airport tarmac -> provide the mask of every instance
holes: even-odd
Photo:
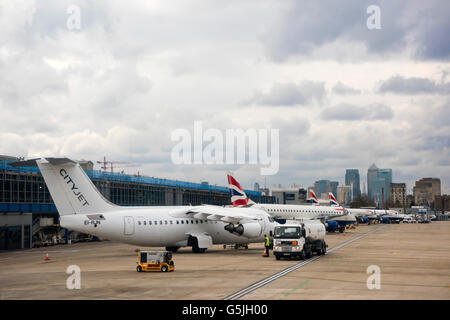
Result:
[[[222,299],[252,284],[301,262],[297,260],[275,260],[273,254],[268,258],[262,258],[263,244],[251,244],[248,249],[234,249],[216,245],[203,254],[193,254],[190,248],[181,249],[174,256],[176,271],[168,273],[153,272],[141,273],[136,272],[137,255],[135,246],[108,241],[104,241],[0,253],[0,299],[196,299]],[[275,300],[298,299],[450,299],[450,221],[437,221],[429,224],[361,225],[343,234],[335,233],[327,234],[328,250],[357,237],[367,235],[250,292],[239,299],[271,299]],[[78,265],[81,270],[81,289],[70,290],[66,288],[66,268],[71,265]],[[366,273],[367,266],[377,265],[381,271],[381,290],[368,290],[366,282],[370,275]],[[46,248],[51,260],[44,261]]]

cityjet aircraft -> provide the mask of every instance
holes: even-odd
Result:
[[[328,230],[337,228],[336,222],[339,226],[339,231],[342,232],[345,230],[345,226],[349,224],[354,224],[356,221],[355,217],[347,212],[345,208],[333,206],[290,205],[284,204],[266,204],[256,203],[249,199],[240,184],[234,177],[232,173],[228,171],[227,175],[232,205],[238,207],[246,207],[262,209],[265,211],[275,219],[289,219],[306,220],[319,219],[324,223]]]
[[[377,215],[374,212],[374,210],[368,209],[349,208],[345,209],[350,213],[354,215],[355,217],[361,221],[366,222],[370,224],[372,222],[377,219]],[[332,192],[329,192],[330,205],[333,206],[340,206],[339,202],[337,200],[334,196]]]
[[[17,167],[22,166],[38,166],[60,215],[60,225],[65,228],[108,239],[141,246],[165,246],[167,250],[175,252],[181,247],[192,246],[193,252],[202,253],[214,244],[239,244],[259,242],[264,242],[264,234],[271,234],[277,223],[265,211],[254,208],[226,208],[218,206],[195,206],[123,207],[115,205],[105,199],[99,192],[79,164],[67,158],[39,158],[10,164]]]

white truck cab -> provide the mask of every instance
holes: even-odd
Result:
[[[273,252],[277,260],[281,259],[283,257],[291,258],[289,257],[304,259],[312,257],[313,252],[315,252],[319,255],[325,254],[327,246],[324,239],[325,235],[325,225],[319,221],[306,221],[302,222],[294,221],[282,225],[276,226],[274,230]]]

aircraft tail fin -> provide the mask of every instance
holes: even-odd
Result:
[[[255,203],[250,199],[248,198],[245,192],[239,183],[234,177],[233,173],[229,172],[227,172],[228,186],[229,186],[230,194],[232,205],[236,207],[239,206],[246,206]]]
[[[337,200],[334,196],[332,192],[329,192],[329,195],[330,205],[335,206],[339,206],[339,202]]]
[[[60,215],[79,214],[88,214],[104,212],[116,210],[120,207],[113,204],[104,198],[78,163],[67,158],[42,158],[12,163],[11,165],[16,167],[23,166],[38,166],[45,181],[53,200]]]
[[[309,198],[308,200],[314,204],[319,205],[319,201],[313,190],[310,190],[309,193]]]

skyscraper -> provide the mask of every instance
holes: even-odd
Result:
[[[392,169],[379,169],[374,163],[368,170],[367,177],[368,193],[368,197],[376,202],[377,206],[384,208],[386,204],[390,198],[390,186],[392,182]]]
[[[369,199],[373,199],[372,190],[373,180],[378,178],[378,171],[379,171],[378,167],[374,164],[372,164],[372,166],[368,169],[367,178],[367,189],[368,197]]]
[[[384,193],[384,198],[386,202],[390,199],[391,195],[391,192],[390,185],[392,182],[392,169],[379,169],[378,176],[380,179],[384,179],[385,180]]]
[[[325,196],[326,194],[326,198],[328,198],[328,192],[330,192],[330,181],[328,180],[319,180],[314,183],[314,191],[317,197],[322,198],[324,194]]]
[[[319,180],[314,183],[314,191],[317,197],[324,199],[328,199],[328,193],[331,192],[336,196],[337,194],[337,190],[339,183],[338,181],[323,180]]]
[[[360,185],[360,179],[359,170],[357,169],[346,169],[345,180],[345,185],[349,185],[352,186],[351,193],[351,199],[353,199],[359,196],[360,196],[361,192]]]
[[[330,185],[329,192],[332,192],[335,197],[337,195],[337,191],[339,183],[338,181],[330,181]],[[328,198],[328,197],[329,196],[325,197]]]

